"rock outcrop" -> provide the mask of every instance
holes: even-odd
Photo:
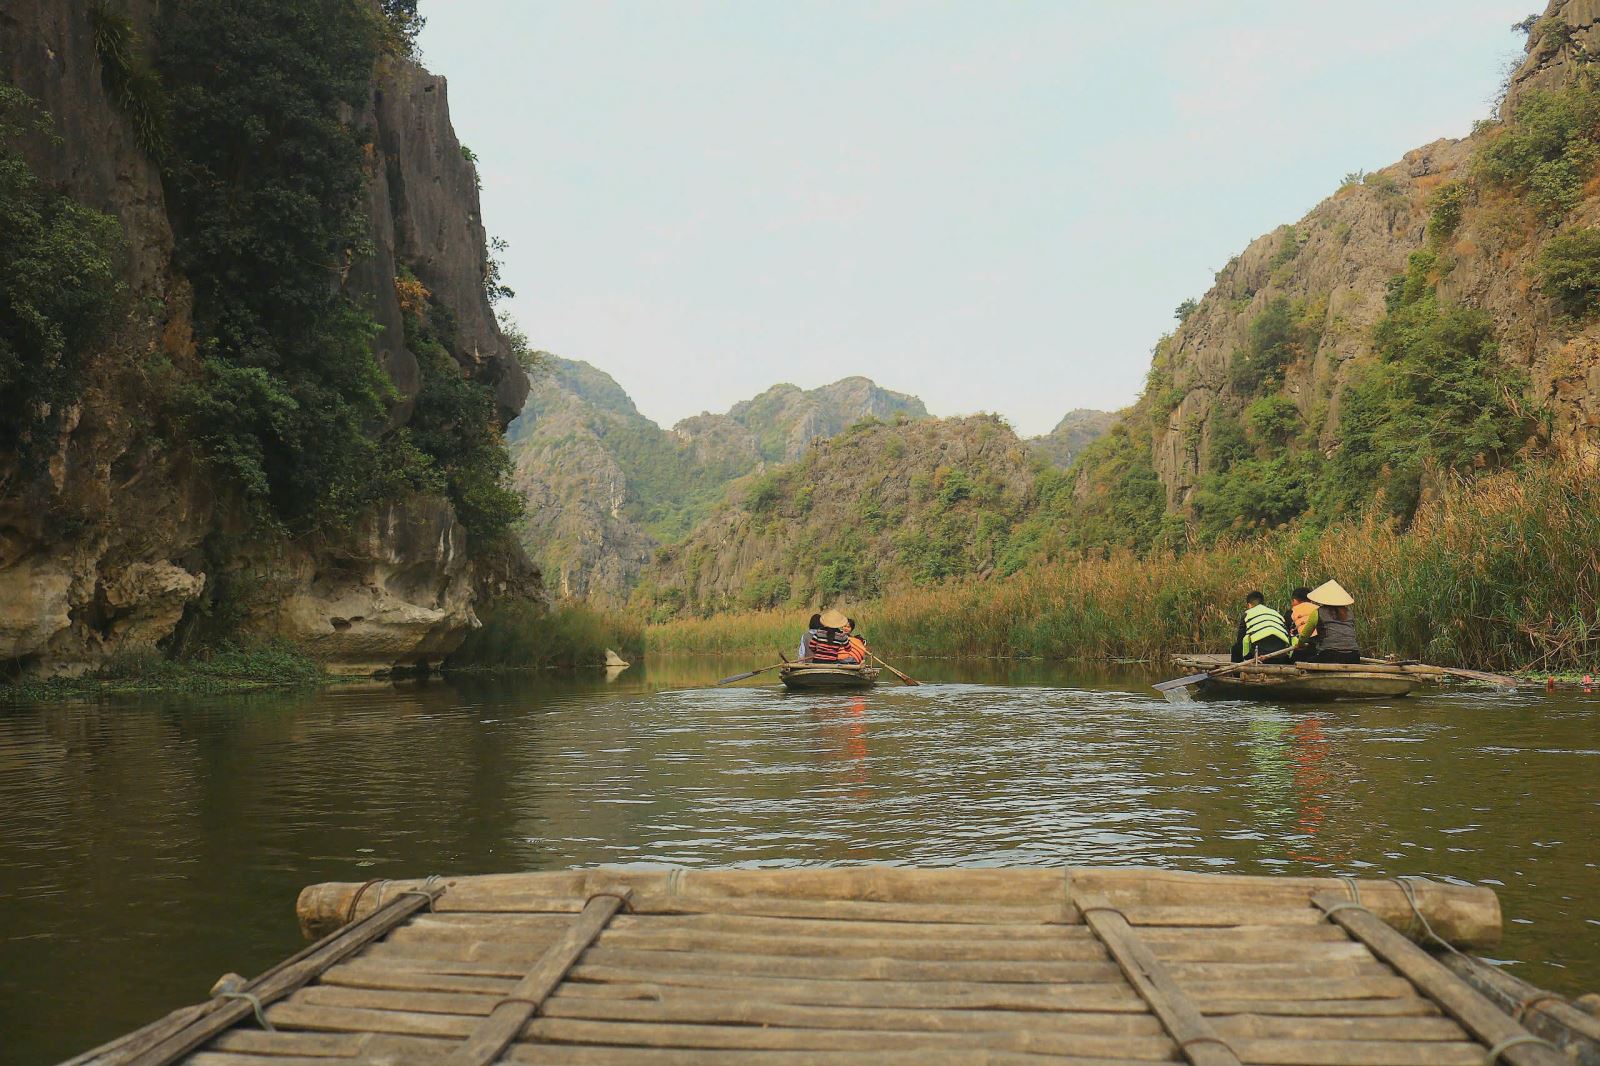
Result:
[[[132,310],[100,351],[87,354],[83,395],[66,420],[44,478],[21,470],[16,456],[0,454],[0,665],[44,672],[80,671],[119,653],[165,649],[186,624],[201,624],[223,586],[257,590],[239,601],[241,638],[280,636],[312,651],[336,670],[369,671],[437,663],[476,622],[473,607],[478,578],[466,550],[469,536],[442,499],[391,505],[341,535],[291,541],[249,524],[210,472],[182,449],[152,439],[157,390],[151,363],[165,362],[178,377],[196,372],[187,285],[173,264],[173,232],[159,169],[139,147],[128,121],[105,91],[86,7],[60,0],[13,0],[0,9],[0,76],[38,101],[53,121],[56,138],[37,137],[21,147],[28,164],[53,188],[118,220],[126,240],[122,273]],[[451,130],[443,81],[405,59],[380,63],[368,112],[351,120],[374,134],[368,202],[370,256],[352,263],[345,283],[383,328],[378,355],[397,389],[392,424],[404,424],[421,383],[416,359],[406,348],[394,284],[398,263],[407,262],[456,320],[456,357],[464,372],[491,386],[507,418],[522,408],[526,379],[497,326],[483,287],[487,261],[474,171]],[[126,9],[136,28],[148,32],[158,7],[154,0],[131,0]]]
[[[1600,225],[1600,188],[1591,180],[1576,208],[1556,218],[1542,217],[1510,192],[1475,179],[1474,159],[1504,131],[1529,92],[1559,90],[1600,58],[1600,0],[1553,0],[1529,33],[1527,58],[1511,77],[1498,122],[1483,123],[1464,139],[1438,141],[1410,152],[1399,162],[1344,186],[1298,221],[1256,239],[1216,275],[1216,284],[1159,349],[1150,388],[1126,417],[1130,429],[1153,424],[1153,433],[1130,433],[1149,442],[1150,457],[1172,513],[1187,514],[1221,415],[1237,420],[1252,397],[1229,384],[1229,365],[1248,342],[1252,323],[1280,298],[1292,301],[1316,341],[1282,370],[1282,389],[1326,455],[1338,447],[1344,386],[1376,358],[1373,327],[1386,316],[1391,282],[1407,270],[1412,254],[1429,247],[1429,217],[1441,188],[1461,189],[1459,221],[1435,251],[1439,262],[1428,277],[1443,304],[1465,304],[1490,314],[1502,359],[1527,373],[1526,410],[1546,413],[1543,443],[1571,455],[1600,457],[1600,322],[1564,317],[1538,284],[1540,255],[1551,237]],[[1084,497],[1096,491],[1096,471],[1086,470],[1079,488]]]
[[[1039,455],[1058,468],[1067,469],[1085,448],[1107,433],[1118,417],[1115,413],[1090,409],[1076,409],[1067,413],[1049,434],[1029,439],[1027,443]]]
[[[742,607],[819,606],[863,599],[910,585],[928,585],[953,577],[984,577],[1007,568],[1013,532],[1036,510],[1035,488],[1038,460],[1001,419],[985,416],[862,424],[814,445],[798,462],[771,470],[758,480],[739,483],[731,497],[682,543],[662,550],[641,577],[637,600],[660,617],[684,610],[699,613]]]
[[[535,377],[527,405],[508,430],[515,467],[514,483],[529,505],[522,538],[544,570],[553,594],[614,604],[626,601],[640,572],[660,547],[681,541],[739,479],[777,463],[794,461],[816,443],[868,418],[927,418],[926,408],[917,398],[883,389],[864,377],[852,377],[812,390],[781,384],[720,414],[706,412],[679,422],[669,432],[643,416],[615,379],[586,363],[549,356]]]

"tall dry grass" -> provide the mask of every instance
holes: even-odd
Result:
[[[605,663],[605,650],[612,649],[626,656],[643,649],[642,624],[633,617],[568,602],[551,607],[526,601],[510,601],[494,605],[482,613],[483,627],[472,632],[444,664],[446,670],[478,669],[482,670],[593,666]]]
[[[1573,465],[1524,476],[1495,476],[1424,507],[1405,534],[1370,516],[1317,531],[1284,531],[1209,548],[1141,558],[1132,553],[1031,569],[1008,579],[956,584],[896,594],[873,603],[848,605],[877,650],[885,654],[1151,658],[1171,651],[1227,648],[1245,591],[1260,587],[1274,604],[1285,605],[1291,588],[1337,577],[1357,598],[1357,622],[1365,648],[1450,665],[1529,670],[1589,670],[1600,664],[1600,486],[1591,471]],[[649,626],[644,637],[648,651],[787,652],[794,646],[804,621],[801,612],[749,612]]]

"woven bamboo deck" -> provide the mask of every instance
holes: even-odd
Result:
[[[1085,1066],[1187,1061],[1202,1066],[1253,1064],[1570,1066],[1600,1053],[1600,1023],[1553,996],[1530,1004],[1474,976],[1480,964],[1432,942],[1450,966],[1405,935],[1481,948],[1500,935],[1499,906],[1491,890],[1434,883],[1193,875],[1146,870],[926,870],[862,868],[722,871],[600,870],[310,886],[298,901],[302,925],[323,939],[266,973],[72,1061],[77,1065],[334,1066],[340,1061],[581,1064],[778,1063],[1075,1063]]]

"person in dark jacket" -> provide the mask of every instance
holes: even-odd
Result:
[[[1362,659],[1353,613],[1353,598],[1336,580],[1330,580],[1309,593],[1307,599],[1313,606],[1300,630],[1294,637],[1295,652],[1293,661],[1356,664]]]

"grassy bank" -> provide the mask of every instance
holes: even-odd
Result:
[[[445,671],[517,669],[594,666],[603,664],[608,647],[626,657],[639,654],[643,646],[642,623],[630,617],[576,604],[565,604],[550,608],[526,602],[498,603],[482,613],[483,627],[470,633],[459,649],[446,660]]]
[[[287,644],[270,643],[245,647],[225,647],[210,653],[174,660],[152,652],[115,656],[98,669],[80,676],[43,679],[20,679],[0,684],[0,702],[28,702],[89,698],[105,695],[155,693],[203,695],[276,688],[315,686],[328,680],[321,665]]]
[[[1526,476],[1498,475],[1422,508],[1405,534],[1371,517],[1315,531],[1281,531],[1201,549],[1141,558],[1129,553],[1028,570],[1008,579],[950,585],[848,606],[880,653],[1150,658],[1176,650],[1223,649],[1230,643],[1244,592],[1261,587],[1274,604],[1286,604],[1290,589],[1336,577],[1357,596],[1358,624],[1365,647],[1438,663],[1497,669],[1585,671],[1600,667],[1600,481],[1588,469],[1563,468]],[[797,643],[804,611],[729,614],[650,626],[645,633],[649,651],[743,651],[768,657]]]

